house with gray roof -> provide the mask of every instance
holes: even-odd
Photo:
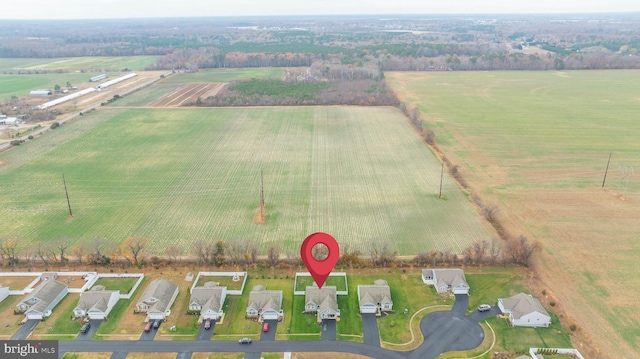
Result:
[[[189,311],[200,311],[200,318],[202,321],[208,319],[216,321],[222,317],[223,313],[223,306],[227,293],[227,286],[218,286],[216,282],[210,281],[203,284],[203,286],[192,288],[189,304]]]
[[[283,295],[281,290],[267,290],[265,286],[261,285],[256,285],[250,293],[248,306],[246,310],[246,314],[247,318],[259,318],[263,320],[275,320],[282,321],[283,317],[282,302]]]
[[[524,293],[520,293],[508,298],[498,298],[498,306],[503,313],[509,315],[509,319],[513,326],[542,327],[548,327],[551,323],[551,318],[548,313],[536,298],[533,297]]]
[[[422,279],[425,284],[433,285],[438,293],[445,293],[450,291],[454,294],[468,294],[470,288],[466,280],[463,269],[422,269]]]
[[[314,285],[315,286],[307,286],[305,292],[305,313],[317,313],[319,320],[326,319],[337,319],[340,315],[340,311],[337,302],[337,291],[335,286],[323,286],[321,289]]]
[[[391,299],[390,288],[387,281],[380,279],[375,281],[373,285],[358,285],[358,297],[360,309],[360,313],[375,313],[379,315],[382,311],[392,311],[393,303]]]
[[[87,291],[82,293],[76,307],[74,308],[73,313],[74,317],[78,318],[83,317],[87,317],[90,319],[105,319],[114,306],[118,301],[120,297],[120,292],[117,290],[107,290],[104,286],[98,285]]]
[[[9,294],[9,287],[3,287],[1,283],[0,286],[0,302],[2,302]]]
[[[17,305],[17,309],[22,313],[25,313],[27,319],[42,319],[51,315],[52,310],[64,297],[68,292],[68,286],[55,280],[46,280],[34,288],[34,290],[22,301]]]
[[[164,320],[171,313],[170,309],[178,294],[178,286],[163,279],[156,279],[150,283],[142,294],[139,300],[136,304],[136,310],[139,312],[146,313],[149,320]]]

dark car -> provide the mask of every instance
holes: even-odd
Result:
[[[204,325],[204,329],[206,330],[210,329],[211,325],[211,319],[207,318],[205,321]]]
[[[239,340],[239,344],[250,344],[252,341],[252,339],[250,338],[242,338]]]
[[[86,323],[82,325],[81,329],[81,333],[87,333],[90,329],[90,323]]]
[[[158,320],[154,322],[153,327],[154,329],[158,329],[161,323],[161,322],[162,321]]]
[[[144,332],[149,332],[151,329],[153,325],[153,322],[152,321],[148,321],[145,326],[144,328]]]

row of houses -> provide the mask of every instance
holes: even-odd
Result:
[[[52,310],[68,292],[67,285],[58,281],[53,277],[45,277],[42,282],[17,305],[17,310],[25,314],[28,319],[42,319],[50,315]],[[552,319],[544,308],[533,296],[521,293],[512,297],[498,299],[498,306],[503,313],[509,316],[510,323],[517,326],[548,327]],[[162,279],[156,279],[149,284],[136,304],[136,311],[147,315],[149,320],[163,320],[171,314],[171,307],[178,294],[178,285]],[[211,281],[192,289],[188,307],[190,312],[199,313],[201,320],[219,320],[223,314],[223,306],[227,293],[227,288]],[[281,290],[269,290],[263,285],[256,285],[250,293],[245,316],[250,319],[263,320],[282,320],[284,316],[282,306],[283,296]],[[109,313],[120,297],[119,291],[106,290],[104,286],[95,286],[90,290],[82,293],[73,313],[75,317],[87,317],[91,319],[104,319]],[[314,285],[306,287],[304,313],[317,315],[318,320],[337,319],[340,315],[337,298],[336,286],[324,286],[320,288]],[[377,280],[371,285],[359,285],[357,290],[360,313],[380,313],[394,310],[390,287],[385,280]],[[450,292],[457,294],[468,294],[469,286],[461,269],[426,269],[421,272],[424,284],[433,285],[438,293]],[[9,288],[0,286],[0,301],[9,295]]]

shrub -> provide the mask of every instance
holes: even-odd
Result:
[[[551,301],[550,304],[550,306],[555,307],[556,303],[555,301]]]
[[[53,122],[55,123],[52,123],[50,127],[51,129],[55,129],[59,127],[61,125],[57,122]]]
[[[30,140],[32,140],[34,138],[33,135],[29,135],[28,138]]]
[[[21,144],[21,141],[19,140],[14,140],[10,142],[10,145],[13,146],[17,146]]]
[[[576,331],[577,327],[575,324],[571,324],[570,327],[569,327],[572,332],[575,331]]]

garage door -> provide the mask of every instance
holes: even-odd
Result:
[[[278,313],[273,312],[269,312],[267,313],[263,313],[263,320],[277,320],[278,318]]]
[[[89,313],[88,315],[89,319],[95,319],[104,320],[105,317],[103,313]]]
[[[152,320],[162,320],[164,319],[164,315],[161,313],[149,313],[148,316],[149,319]]]
[[[41,320],[43,319],[43,315],[40,313],[27,313],[26,316],[27,319],[36,319]]]

